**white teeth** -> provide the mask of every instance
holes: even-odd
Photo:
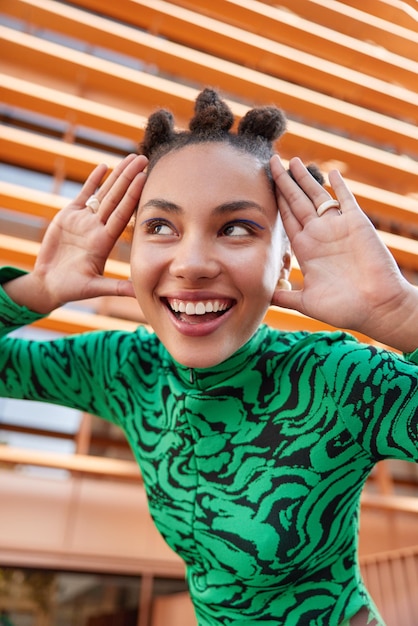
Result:
[[[205,305],[201,302],[200,302],[196,304],[195,310],[195,314],[198,315],[202,315],[206,313],[206,309]]]
[[[225,311],[228,307],[228,303],[221,303],[217,300],[213,301],[201,302],[203,301],[195,302],[187,302],[174,299],[170,301],[170,305],[173,310],[178,313],[184,313],[187,315],[204,315],[205,313],[218,312]]]

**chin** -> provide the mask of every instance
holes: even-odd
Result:
[[[206,355],[202,358],[202,354],[194,356],[190,354],[176,356],[175,354],[171,353],[174,359],[179,363],[185,367],[192,369],[209,369],[216,366],[224,361],[229,358],[230,354],[223,356],[211,357]]]
[[[173,346],[172,342],[164,343],[165,347],[175,361],[185,367],[196,369],[207,369],[218,365],[228,359],[240,346],[229,346],[222,342],[216,341],[213,337],[208,341],[186,341],[182,346],[180,340]]]

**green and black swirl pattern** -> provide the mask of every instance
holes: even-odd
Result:
[[[136,333],[100,332],[63,338],[50,342],[33,342],[6,335],[12,328],[33,321],[34,315],[13,305],[5,296],[0,304],[3,337],[0,342],[0,395],[57,403],[93,413],[121,425],[142,470],[153,519],[167,542],[185,561],[191,595],[200,625],[349,626],[351,617],[364,607],[369,615],[364,624],[383,624],[360,578],[357,557],[359,499],[364,482],[377,461],[390,457],[418,462],[418,365],[394,354],[358,343],[345,333],[282,333],[265,326],[229,360],[211,369],[192,372],[173,361],[155,336],[140,327]]]

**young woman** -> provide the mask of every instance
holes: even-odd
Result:
[[[273,106],[250,110],[233,133],[231,111],[213,90],[200,93],[189,131],[175,132],[172,116],[162,109],[150,117],[140,156],[129,155],[99,188],[107,167],[100,165],[93,171],[76,200],[56,216],[48,230],[32,273],[5,268],[1,272],[0,394],[62,404],[93,413],[121,425],[142,470],[153,520],[170,546],[183,557],[199,626],[246,625],[326,626],[383,624],[361,580],[357,559],[358,512],[361,490],[374,464],[385,457],[418,461],[418,293],[404,278],[336,170],[329,175],[336,202],[297,158],[290,161],[290,176],[271,147],[286,126],[282,112]],[[141,327],[134,333],[113,331],[89,333],[48,342],[27,341],[5,336],[13,329],[34,320],[66,302],[106,294],[135,295],[154,334]],[[261,324],[269,304],[292,308],[328,323],[364,333],[406,354],[402,356],[358,342],[345,332],[280,332]],[[135,218],[131,260],[132,281],[118,281],[102,277],[105,260],[134,212]],[[305,276],[302,291],[289,291],[290,243]]]

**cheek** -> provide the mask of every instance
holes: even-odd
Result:
[[[246,296],[247,304],[249,301],[251,308],[255,311],[263,311],[270,306],[278,278],[278,273],[276,265],[276,256],[270,253],[266,250],[262,250],[256,255],[247,259],[245,264],[238,269],[235,275],[239,281],[239,285],[240,291]]]
[[[153,256],[147,253],[146,246],[139,244],[138,242],[134,237],[132,245],[130,259],[130,269],[132,282],[137,296],[143,296],[144,290],[145,287],[151,284],[153,277],[153,270],[154,264],[150,262],[153,260]]]

